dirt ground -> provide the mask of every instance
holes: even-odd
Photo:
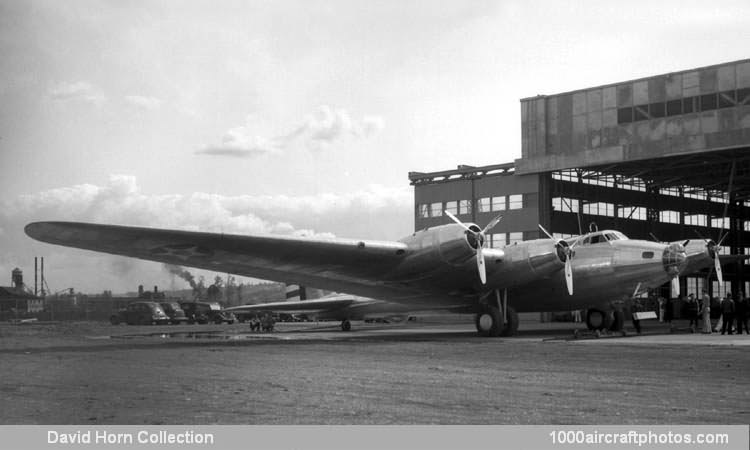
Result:
[[[0,424],[528,424],[747,424],[750,420],[750,346],[652,343],[614,339],[588,346],[585,341],[564,339],[568,332],[523,333],[515,338],[477,338],[469,323],[425,330],[425,325],[395,327],[356,325],[353,332],[284,329],[272,335],[244,336],[248,325],[160,326],[113,326],[103,323],[81,322],[27,325],[0,325]],[[201,338],[186,333],[201,331]]]

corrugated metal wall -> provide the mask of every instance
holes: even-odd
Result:
[[[725,64],[550,96],[542,96],[522,100],[522,159],[515,162],[520,173],[538,172],[627,160],[651,158],[679,153],[688,153],[746,146],[750,143],[750,59]]]

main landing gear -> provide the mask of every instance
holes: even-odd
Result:
[[[613,332],[625,335],[624,326],[625,317],[622,310],[616,309],[611,312],[607,312],[597,309],[589,309],[586,314],[586,323],[588,330],[594,333],[596,337],[600,337],[604,333]],[[574,333],[575,338],[580,337],[580,334],[577,329]]]
[[[341,323],[341,327],[342,331],[347,332],[351,330],[351,324],[349,320],[348,319],[344,319]]]
[[[475,320],[476,329],[480,335],[486,337],[511,336],[516,334],[518,327],[518,313],[512,308],[508,307],[507,323],[503,323],[503,316],[500,310],[497,306],[489,305],[484,305],[479,313],[476,315]]]

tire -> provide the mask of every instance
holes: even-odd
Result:
[[[351,330],[351,324],[349,320],[343,320],[341,324],[342,331],[347,332]]]
[[[597,309],[588,309],[586,316],[586,323],[589,330],[596,331],[601,331],[608,328],[611,321],[607,313]]]
[[[475,316],[475,325],[480,336],[487,337],[496,337],[500,335],[502,331],[502,317],[498,308],[493,306],[486,306]]]

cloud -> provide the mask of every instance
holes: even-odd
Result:
[[[342,109],[335,109],[325,105],[319,107],[316,111],[308,116],[304,123],[284,138],[288,142],[299,140],[303,141],[309,148],[320,149],[325,146],[349,137],[358,138],[367,138],[382,130],[384,126],[384,122],[382,118],[371,116],[367,116],[360,120],[353,119],[347,111]]]
[[[135,177],[128,175],[112,175],[104,185],[82,184],[43,191],[18,197],[10,201],[0,202],[0,248],[4,249],[0,263],[0,274],[8,272],[25,261],[33,261],[33,256],[45,256],[49,262],[50,282],[55,278],[58,285],[73,286],[85,292],[97,292],[107,289],[121,293],[138,285],[164,284],[163,273],[158,264],[120,257],[48,245],[33,241],[23,233],[23,227],[30,222],[42,220],[58,220],[103,223],[236,234],[277,234],[323,238],[342,237],[387,240],[395,240],[413,231],[413,194],[412,187],[392,188],[375,185],[367,186],[358,191],[304,196],[270,195],[250,195],[228,196],[198,192],[187,194],[151,194],[142,191]]]
[[[76,82],[62,82],[50,88],[48,92],[51,98],[60,101],[77,100],[91,103],[97,106],[101,106],[107,99],[105,95],[100,90],[89,83],[84,81]]]
[[[216,156],[245,157],[259,156],[263,154],[274,153],[279,150],[279,144],[277,140],[270,140],[254,134],[249,125],[244,125],[228,130],[223,137],[221,143],[217,145],[205,147],[195,152],[198,154],[204,154]]]
[[[163,100],[154,97],[134,95],[124,97],[125,101],[129,104],[136,107],[146,110],[156,110],[160,108]]]
[[[376,116],[365,116],[360,119],[354,119],[345,109],[337,109],[323,105],[314,112],[308,115],[302,123],[289,132],[266,138],[255,133],[251,124],[252,116],[248,117],[246,125],[233,128],[226,132],[220,144],[205,146],[194,153],[217,156],[240,157],[251,157],[274,153],[290,149],[294,144],[299,144],[313,150],[320,150],[345,139],[364,139],[369,138],[380,132],[385,127],[383,118]]]

